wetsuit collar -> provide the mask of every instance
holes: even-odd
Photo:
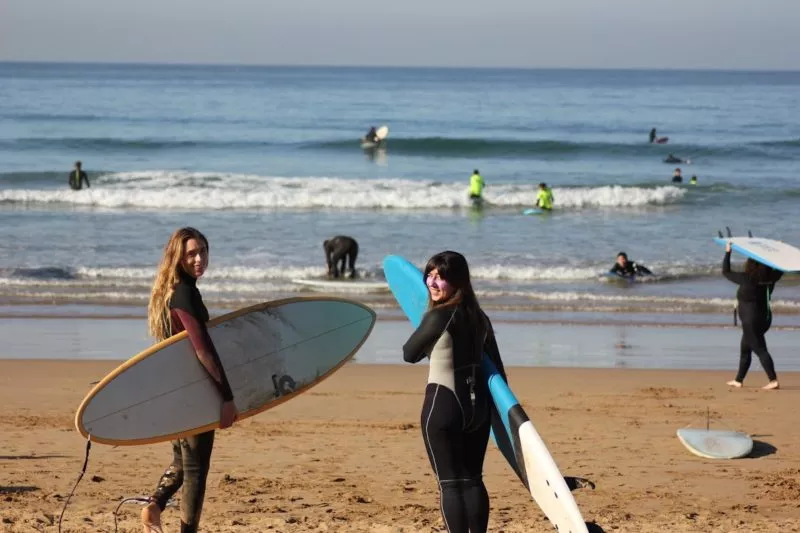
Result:
[[[181,267],[179,267],[179,277],[182,282],[186,283],[192,287],[196,287],[196,283],[197,279],[189,274]]]

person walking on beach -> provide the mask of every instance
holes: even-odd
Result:
[[[210,317],[195,283],[207,269],[209,258],[208,239],[199,231],[189,226],[175,231],[168,241],[154,282],[148,307],[148,325],[150,334],[160,341],[185,330],[200,363],[212,379],[220,398],[220,430],[229,427],[235,422],[237,412],[232,392],[217,352],[205,325]],[[181,488],[181,533],[194,533],[198,531],[215,434],[213,430],[172,442],[173,460],[161,477],[149,503],[142,512],[143,533],[162,533],[160,516],[172,496]]]
[[[328,276],[334,278],[338,278],[345,273],[346,263],[349,271],[349,278],[356,278],[355,264],[359,249],[357,241],[352,237],[340,235],[324,241],[323,246],[325,252]]]
[[[726,278],[739,286],[737,293],[737,309],[742,327],[742,334],[740,346],[740,359],[738,372],[734,380],[726,382],[729,386],[741,388],[751,363],[751,353],[755,352],[770,381],[763,388],[768,390],[778,389],[779,385],[772,358],[767,348],[765,336],[771,325],[772,317],[770,301],[775,285],[781,278],[783,273],[748,257],[743,272],[732,272],[731,267],[731,246],[728,242],[722,266],[722,273]]]
[[[88,189],[90,188],[90,184],[87,173],[82,170],[82,165],[81,161],[76,161],[74,170],[69,174],[68,181],[69,185],[72,190],[81,190],[84,180]]]
[[[429,291],[428,310],[417,329],[403,346],[404,361],[415,364],[426,357],[430,358],[429,373],[421,416],[422,436],[430,462],[439,484],[440,508],[448,533],[484,533],[487,529],[489,514],[489,497],[482,479],[483,464],[490,432],[491,401],[486,378],[480,365],[483,351],[489,356],[505,379],[505,374],[491,322],[479,305],[471,284],[468,263],[462,254],[447,250],[431,257],[424,270],[424,278]]]

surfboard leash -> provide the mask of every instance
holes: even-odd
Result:
[[[65,502],[60,515],[58,523],[58,533],[61,533],[62,529],[62,523],[65,512],[72,497],[84,475],[87,469],[91,445],[91,437],[90,433],[87,437],[87,442],[85,452],[85,456],[82,468],[76,481]]]

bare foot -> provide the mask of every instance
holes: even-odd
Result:
[[[761,389],[768,390],[775,390],[779,389],[779,382],[776,380],[772,381],[771,381],[766,385]]]
[[[160,519],[161,511],[156,503],[152,502],[143,509],[141,514],[143,529],[143,533],[164,533],[162,528]]]
[[[741,388],[743,386],[742,382],[736,381],[737,380],[732,380],[727,382],[727,385],[733,387],[737,388]]]

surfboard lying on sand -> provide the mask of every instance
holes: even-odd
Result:
[[[682,428],[677,431],[677,435],[682,444],[691,452],[698,456],[711,459],[732,459],[744,457],[750,454],[753,448],[753,439],[746,433],[728,430],[718,430],[691,428]]]
[[[378,142],[369,141],[364,138],[361,139],[361,147],[365,149],[372,148],[382,145],[388,136],[389,130],[388,126],[384,125],[376,129],[376,135]]]
[[[340,280],[310,279],[293,279],[292,282],[306,287],[313,290],[330,292],[347,293],[373,293],[388,292],[389,288],[386,282],[380,281]]]
[[[754,237],[720,237],[713,240],[724,248],[729,241],[733,250],[768,266],[786,272],[800,271],[800,249],[780,241]]]
[[[488,357],[484,355],[482,365],[500,420],[493,420],[493,430],[495,441],[506,459],[517,474],[543,512],[559,532],[588,533],[587,526],[565,480],[540,436],[501,375]],[[412,264],[400,256],[387,256],[384,260],[384,273],[394,296],[405,313],[415,327],[419,325],[427,307],[428,291],[422,279],[422,273]]]
[[[338,298],[318,297],[314,298],[292,298],[260,304],[218,317],[208,323],[209,333],[219,354],[233,392],[239,421],[276,406],[306,391],[329,376],[353,357],[371,332],[376,319],[374,311],[365,305]],[[92,389],[78,408],[75,420],[78,431],[95,442],[114,445],[132,445],[162,442],[218,428],[221,402],[219,393],[194,353],[185,331],[159,343],[133,357],[113,371]]]

